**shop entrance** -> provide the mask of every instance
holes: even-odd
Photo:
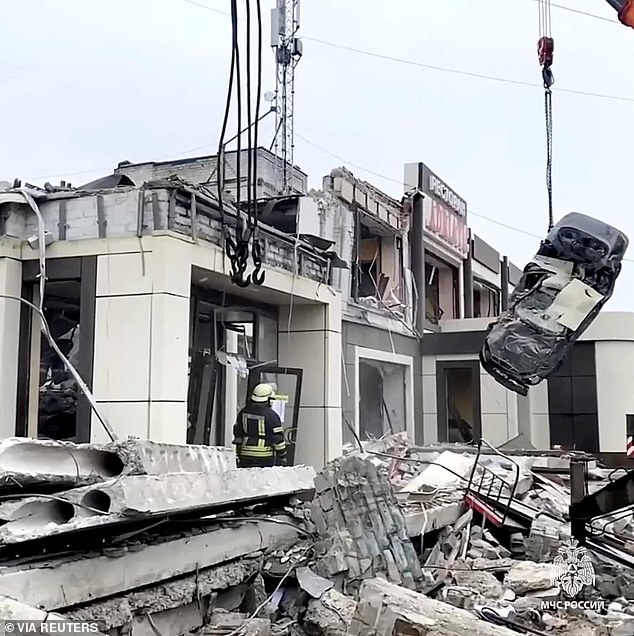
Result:
[[[295,451],[298,439],[298,419],[301,394],[303,370],[295,368],[286,368],[265,365],[261,366],[256,365],[250,369],[248,379],[246,392],[243,397],[245,402],[256,385],[260,383],[267,383],[273,386],[275,398],[272,402],[272,406],[279,416],[283,424],[288,456],[288,465],[294,465]]]
[[[248,387],[249,369],[277,365],[277,307],[246,305],[241,299],[194,287],[191,298],[187,443],[231,446],[233,423],[238,412],[245,404]]]

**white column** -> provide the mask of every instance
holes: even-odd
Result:
[[[0,396],[3,414],[0,420],[0,439],[15,435],[16,405],[18,374],[18,353],[20,333],[20,315],[21,305],[19,301],[0,298]],[[4,256],[0,261],[0,294],[21,297],[21,285],[22,267],[21,262]]]
[[[341,300],[334,296],[328,304],[298,304],[280,307],[279,332],[279,365],[303,369],[303,382],[298,423],[298,432],[295,462],[308,464],[320,469],[327,461],[340,455],[342,450],[341,381]],[[291,318],[289,331],[289,310]]]
[[[130,436],[166,442],[181,443],[186,442],[187,414],[189,315],[189,293],[191,282],[191,264],[181,250],[177,239],[163,237],[144,240],[144,252],[103,255],[98,257],[95,327],[93,390],[96,399],[112,427],[122,440]],[[91,436],[92,441],[105,441],[107,437],[97,419],[93,416]]]

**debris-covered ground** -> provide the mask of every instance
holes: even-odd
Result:
[[[634,635],[634,570],[580,549],[562,571],[562,548],[570,546],[568,458],[475,453],[473,447],[413,448],[399,434],[339,457],[318,473],[309,468],[237,469],[228,450],[133,441],[99,447],[20,440],[0,442],[0,618],[95,620],[103,633],[162,636],[189,634],[287,636],[517,634]],[[632,542],[632,513],[613,522],[609,528]],[[615,476],[590,464],[590,491]]]

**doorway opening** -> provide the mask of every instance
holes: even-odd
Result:
[[[245,406],[248,392],[250,369],[267,365],[276,365],[278,334],[276,308],[263,307],[247,304],[241,299],[193,287],[191,298],[188,409],[187,443],[217,445],[231,445],[233,424],[239,410]]]
[[[481,438],[480,370],[479,361],[452,361],[450,362],[437,362],[436,368],[437,384],[438,418],[438,438],[440,442],[461,443],[468,443]]]

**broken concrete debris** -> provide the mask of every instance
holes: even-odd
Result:
[[[545,458],[477,454],[467,447],[424,449],[409,447],[405,434],[397,434],[335,459],[316,474],[311,468],[236,469],[230,449],[155,444],[137,439],[103,446],[63,444],[22,439],[0,443],[0,480],[9,499],[0,504],[0,598],[0,619],[15,615],[15,607],[24,608],[25,616],[58,616],[72,620],[97,621],[104,635],[208,634],[228,636],[350,636],[498,634],[524,633],[634,635],[634,573],[594,555],[595,582],[577,598],[606,601],[603,610],[557,610],[556,602],[565,600],[553,561],[570,538],[565,477],[538,474]],[[594,468],[595,479],[607,476]]]

